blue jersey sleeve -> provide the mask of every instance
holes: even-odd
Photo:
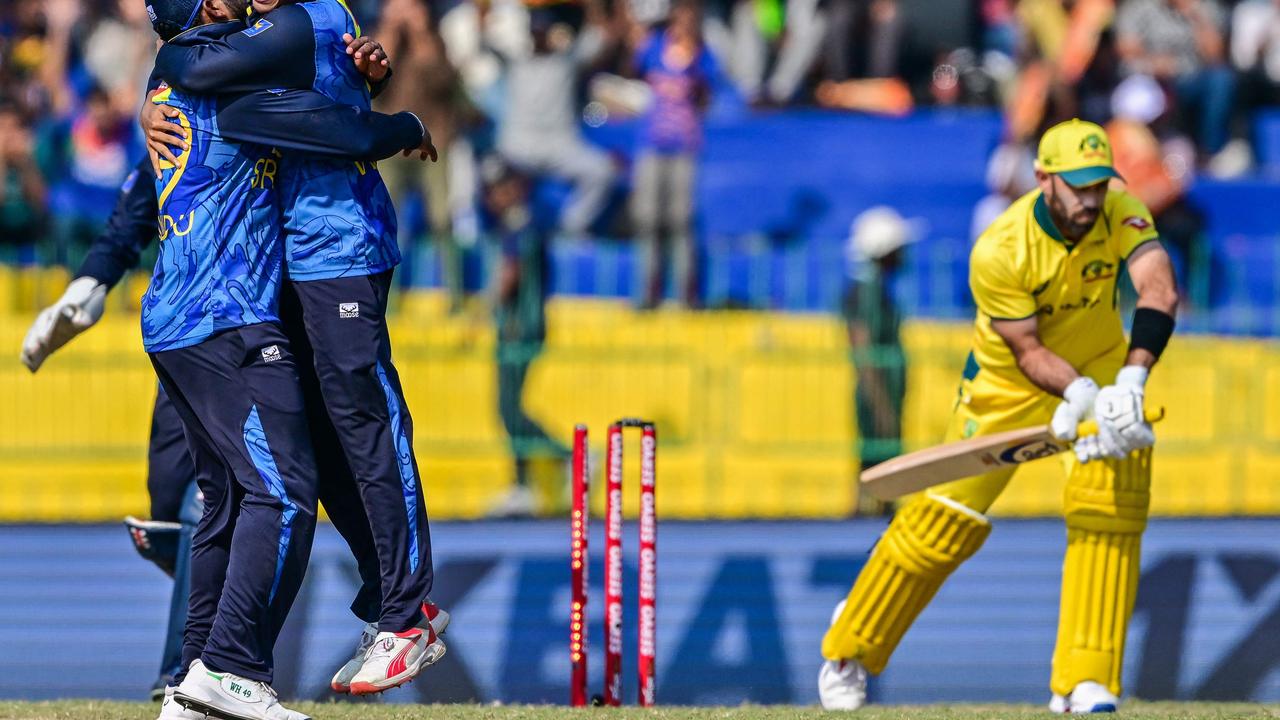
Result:
[[[161,48],[157,55],[155,73],[171,85],[186,91],[202,94],[238,92],[284,88],[311,88],[316,77],[314,28],[309,14],[298,5],[280,7],[247,27],[227,28],[231,23],[202,27],[179,36]]]
[[[271,145],[281,149],[352,160],[379,160],[421,145],[425,128],[417,117],[407,112],[388,115],[337,104],[317,92],[306,90],[287,90],[276,92],[254,92],[219,102],[218,124],[223,136],[234,141]]]
[[[152,178],[153,174],[148,159],[143,158],[127,178],[111,215],[105,227],[92,244],[75,277],[91,277],[110,287],[114,287],[126,272],[136,267],[141,254],[157,235],[158,202]]]

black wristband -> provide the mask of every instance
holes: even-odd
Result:
[[[1134,311],[1130,345],[1130,350],[1143,349],[1151,352],[1157,360],[1165,349],[1174,329],[1175,321],[1171,315],[1156,309],[1139,307]]]

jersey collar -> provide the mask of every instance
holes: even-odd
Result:
[[[1033,208],[1033,216],[1042,231],[1058,242],[1069,248],[1072,246],[1061,233],[1052,220],[1043,191],[1036,198]]]

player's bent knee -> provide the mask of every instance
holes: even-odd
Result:
[[[951,499],[922,495],[911,501],[899,511],[855,583],[842,610],[829,629],[823,641],[823,655],[830,660],[858,658],[873,675],[880,672],[905,633],[951,572],[980,548],[990,533],[990,523],[985,516]]]
[[[977,551],[990,533],[990,521],[982,514],[952,499],[925,494],[908,503],[899,513],[893,524],[882,540],[900,562],[925,574],[948,573]],[[896,525],[901,532],[892,532]]]

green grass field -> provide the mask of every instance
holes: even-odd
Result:
[[[554,706],[385,705],[359,703],[327,704],[299,703],[293,708],[310,713],[315,720],[550,720],[575,716],[567,708]],[[48,703],[0,702],[0,720],[154,720],[159,710],[158,704],[84,701],[61,701]],[[745,707],[676,708],[603,710],[591,709],[581,711],[584,717],[599,714],[619,720],[784,720],[834,717],[814,707]],[[1050,716],[1042,706],[991,705],[885,706],[867,708],[850,717],[868,720],[941,720],[1046,718]],[[1148,703],[1134,702],[1126,705],[1119,716],[1125,720],[1152,720],[1168,718],[1206,719],[1253,718],[1280,718],[1280,706],[1237,703]]]

